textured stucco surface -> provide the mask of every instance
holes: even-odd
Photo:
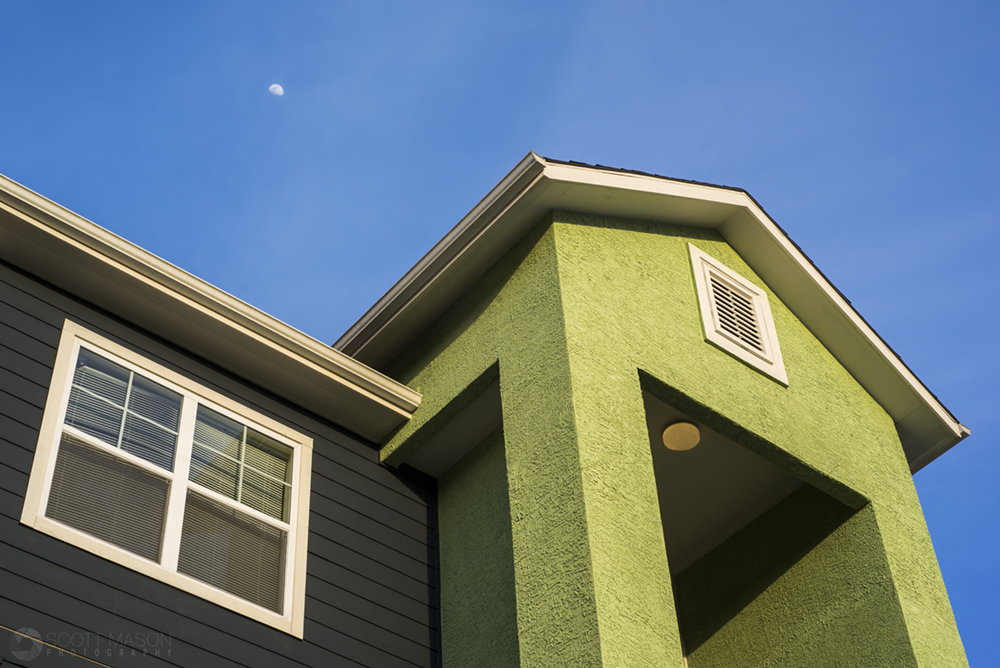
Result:
[[[442,622],[442,655],[445,668],[469,666],[512,668],[519,665],[513,555],[503,436],[498,428],[441,477],[438,484],[439,512]]]
[[[757,285],[767,288],[716,232],[693,228],[553,211],[385,371],[425,394],[424,402],[411,421],[385,445],[383,458],[397,465],[430,427],[461,407],[468,387],[494,367],[500,372],[521,665],[672,665],[680,662],[680,649],[643,413],[641,382],[655,381],[737,425],[745,437],[738,442],[855,509],[870,501],[868,512],[882,539],[884,555],[918,666],[966,666],[963,651],[904,456],[890,418],[769,290],[769,296],[789,380],[786,388],[704,341],[687,247],[689,241]]]
[[[522,666],[602,666],[600,640],[573,412],[554,240],[550,227],[542,225],[518,244],[386,371],[413,387],[427,390],[419,413],[383,449],[383,458],[390,464],[439,412],[457,412],[469,387],[499,362],[515,580],[519,651]]]
[[[871,506],[854,511],[807,484],[750,524],[675,578],[679,617],[691,668],[711,668],[780,666],[810,668],[872,666],[900,667],[917,666]]]

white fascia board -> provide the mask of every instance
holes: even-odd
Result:
[[[450,231],[353,325],[332,346],[359,359],[377,359],[381,364],[389,360],[373,351],[382,332],[389,328],[398,332],[400,312],[411,304],[422,302],[421,297],[433,283],[438,291],[448,291],[449,285],[455,285],[463,290],[468,282],[442,279],[448,278],[457,264],[475,267],[471,262],[461,262],[470,256],[468,252],[478,240],[491,232],[491,226],[507,212],[512,202],[520,202],[520,197],[536,183],[546,164],[536,155],[531,152],[509,173]],[[489,251],[503,252],[508,246],[494,242],[488,245]],[[496,257],[483,258],[487,263],[481,268],[484,272]],[[509,236],[516,236],[515,242],[525,230],[516,230]],[[425,325],[432,317],[422,317]],[[456,299],[459,293],[450,296]],[[484,246],[480,242],[475,248]],[[436,302],[442,300],[435,295]]]
[[[939,451],[928,460],[926,451],[914,452],[903,442],[915,471],[968,435],[970,431],[953,416],[805,255],[748,195],[749,204],[745,209],[719,227],[720,232],[745,260],[795,314],[888,412],[899,428],[925,410],[929,410],[954,440],[941,450],[939,445],[930,449]]]
[[[392,359],[550,210],[563,210],[717,229],[762,279],[886,410],[896,423],[912,472],[918,470],[969,434],[969,429],[957,421],[763,210],[744,190],[590,166],[550,162],[530,152],[473,210],[351,328],[333,345],[376,368]]]
[[[0,174],[0,257],[74,294],[80,296],[284,397],[306,401],[305,407],[373,440],[379,440],[411,416],[421,400],[420,394],[240,300],[5,177]],[[255,352],[264,351],[276,362],[264,371]]]
[[[369,310],[334,343],[334,347],[376,368],[388,362],[549,211],[559,209],[716,228],[749,199],[744,193],[704,185],[548,162],[531,152]]]

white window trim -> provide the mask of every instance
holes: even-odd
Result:
[[[705,340],[762,372],[787,387],[788,381],[766,292],[693,245],[688,243],[702,319],[702,323]],[[727,332],[720,326],[709,285],[712,274],[751,299],[759,326],[764,350],[759,351],[747,346]]]
[[[126,567],[171,585],[299,638],[303,636],[311,466],[313,443],[312,439],[225,396],[201,385],[67,319],[64,324],[21,518],[21,523]],[[293,462],[289,519],[287,524],[248,507],[240,506],[241,512],[272,525],[287,529],[283,614],[277,613],[176,571],[177,545],[168,546],[167,541],[179,541],[179,527],[171,531],[171,524],[181,521],[186,490],[191,488],[214,499],[222,497],[187,480],[190,451],[178,446],[172,474],[124,451],[114,450],[114,455],[161,476],[185,481],[185,485],[171,485],[162,553],[170,563],[156,563],[44,516],[69,396],[75,364],[81,345],[145,376],[184,396],[178,442],[193,435],[196,403],[205,405],[293,448]],[[95,441],[85,435],[87,442]]]

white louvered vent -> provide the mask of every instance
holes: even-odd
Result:
[[[758,316],[754,307],[753,299],[727,283],[719,277],[710,273],[712,300],[718,327],[735,339],[746,346],[760,352],[764,352],[764,345],[758,321]]]
[[[787,386],[788,382],[781,355],[766,292],[694,246],[689,244],[693,270],[706,340]]]

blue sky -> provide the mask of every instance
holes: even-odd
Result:
[[[993,273],[1000,235],[993,195],[1000,176],[996,122],[1000,99],[1000,4],[984,2],[614,2],[350,3],[334,2],[61,2],[5,0],[0,6],[3,21],[0,172],[325,342],[334,341],[530,150],[549,157],[609,165],[746,188],[974,435],[914,478],[972,665],[998,665],[1000,514],[997,390],[1000,295]],[[276,82],[286,90],[280,98],[267,91]]]

